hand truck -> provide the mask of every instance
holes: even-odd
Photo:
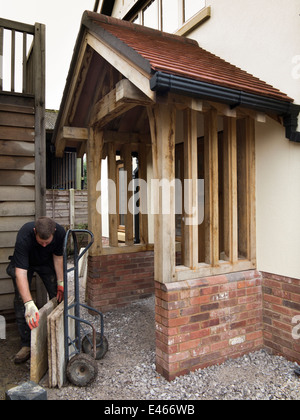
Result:
[[[80,303],[79,266],[79,261],[89,249],[92,245],[94,241],[94,234],[88,230],[72,229],[67,232],[65,237],[63,255],[64,279],[64,342],[65,356],[66,376],[71,383],[76,386],[85,387],[96,378],[98,371],[98,366],[96,362],[104,357],[108,349],[108,344],[107,340],[104,336],[104,327],[103,314],[97,310],[84,304]],[[94,325],[90,322],[81,317],[81,308],[88,310],[98,317],[100,325],[100,333],[97,333]],[[68,281],[68,273],[74,272],[74,302],[69,304]],[[90,241],[83,251],[79,254],[77,234],[81,235],[86,234],[90,236]],[[74,254],[73,266],[68,269],[68,253],[67,246],[70,236],[73,240]],[[69,320],[73,320],[75,327],[75,338],[70,336]],[[90,327],[92,333],[87,333],[83,325]]]

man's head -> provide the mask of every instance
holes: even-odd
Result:
[[[48,246],[53,240],[53,238],[56,228],[56,224],[52,219],[45,217],[40,217],[36,222],[34,230],[36,237],[36,239],[39,244],[40,245],[44,247]]]

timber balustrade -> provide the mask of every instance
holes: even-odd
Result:
[[[30,25],[4,19],[0,19],[0,91],[13,92],[28,94],[34,94],[35,79],[41,72],[41,66],[36,67],[35,58],[38,62],[38,56],[44,52],[44,25],[37,24]]]

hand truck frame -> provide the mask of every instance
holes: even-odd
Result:
[[[77,386],[85,386],[94,380],[98,372],[98,367],[96,360],[103,358],[108,349],[108,343],[104,335],[104,318],[101,312],[91,307],[80,302],[79,265],[79,261],[87,252],[93,244],[94,240],[94,234],[88,230],[82,229],[70,229],[66,234],[64,242],[63,259],[64,283],[64,336],[65,362],[67,377],[71,383]],[[81,317],[81,308],[82,308],[94,313],[99,318],[100,326],[100,333],[97,333],[95,326],[92,323]],[[80,254],[79,251],[77,234],[86,234],[90,236],[90,240],[88,244]],[[69,305],[69,295],[68,274],[74,271],[74,302]],[[73,266],[68,269],[68,243],[71,236],[73,240],[74,252]],[[75,338],[70,338],[69,325],[69,319],[75,320]],[[82,325],[90,327],[93,334],[87,334]],[[81,331],[83,331],[83,337],[81,340]],[[70,351],[70,347],[73,347],[73,352]],[[72,310],[74,315],[70,314]]]

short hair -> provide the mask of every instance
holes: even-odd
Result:
[[[41,239],[45,240],[49,239],[52,235],[54,235],[56,228],[56,223],[51,219],[47,217],[42,217],[37,220],[35,224],[35,228],[36,234],[38,234]]]

